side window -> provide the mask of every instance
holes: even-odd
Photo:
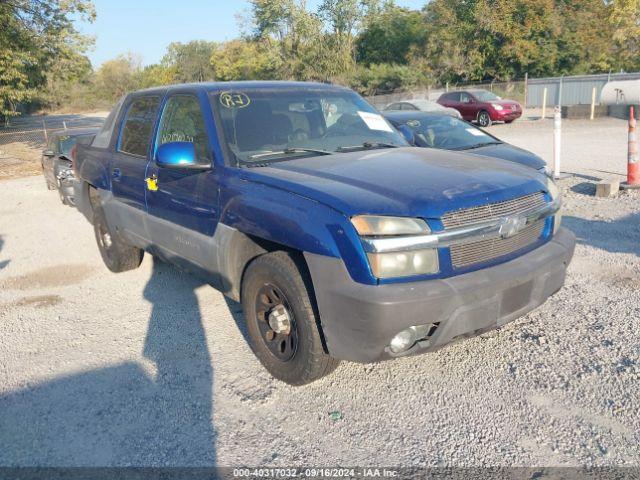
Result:
[[[209,163],[211,159],[210,151],[202,113],[198,99],[190,95],[176,95],[169,98],[165,105],[162,115],[158,132],[157,142],[157,146],[171,142],[190,142],[194,144],[197,157],[200,163]]]
[[[469,94],[465,93],[461,93],[460,96],[460,102],[465,103],[470,103],[471,101]]]
[[[101,148],[108,148],[110,143],[113,129],[116,118],[122,104],[123,100],[122,98],[112,110],[106,119],[101,129],[95,136],[91,145],[92,147]]]
[[[129,107],[123,122],[120,140],[118,150],[125,153],[141,156],[146,156],[150,142],[153,125],[160,99],[156,96],[146,96],[135,99]]]
[[[408,103],[404,103],[403,106],[403,110],[411,111],[415,111],[419,109],[412,104]]]
[[[398,103],[394,103],[390,105],[385,109],[388,110],[399,110],[400,108],[400,104]]]
[[[449,93],[449,98],[447,98],[451,101],[458,102],[460,101],[460,94],[458,93],[451,93],[450,95]]]

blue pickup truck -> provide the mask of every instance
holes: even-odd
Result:
[[[539,171],[512,162],[447,151],[413,147],[366,101],[349,89],[325,84],[286,82],[234,82],[168,86],[130,93],[118,103],[90,145],[79,147],[76,204],[93,225],[101,256],[109,270],[120,272],[139,267],[145,251],[193,272],[243,306],[249,341],[257,357],[274,377],[298,386],[330,373],[341,360],[372,362],[431,351],[453,341],[499,327],[539,306],[562,286],[575,244],[574,235],[560,225],[560,192],[552,180]]]

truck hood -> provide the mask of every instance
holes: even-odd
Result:
[[[348,216],[359,214],[374,214],[431,218],[437,218],[447,211],[510,199],[546,189],[545,176],[530,168],[508,161],[455,152],[413,147],[397,148],[344,153],[278,162],[268,166],[245,169],[242,176],[246,179],[280,188],[330,206]]]
[[[490,144],[467,151],[468,153],[476,155],[482,155],[490,157],[499,158],[519,163],[535,169],[541,169],[546,166],[546,162],[532,152],[504,143],[500,144]]]

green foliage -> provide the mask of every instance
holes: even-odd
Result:
[[[426,32],[426,25],[420,12],[394,6],[389,6],[371,20],[366,29],[359,36],[357,40],[357,60],[365,65],[376,63],[396,63],[407,64],[411,47],[423,43]]]
[[[640,71],[640,0],[426,0],[422,11],[400,8],[391,0],[320,0],[315,10],[308,9],[306,0],[250,0],[250,18],[242,30],[250,33],[238,39],[220,43],[201,40],[170,44],[160,63],[143,67],[134,55],[123,55],[104,63],[94,72],[84,54],[91,40],[81,36],[73,27],[72,18],[91,20],[95,15],[90,0],[0,0],[0,116],[15,115],[22,105],[39,103],[52,107],[95,106],[111,103],[127,91],[166,84],[215,80],[287,79],[329,81],[346,84],[367,95],[436,84],[516,79],[528,74],[533,77],[603,72],[611,70]]]
[[[212,55],[216,48],[216,43],[202,40],[195,40],[184,44],[179,42],[169,44],[167,51],[160,64],[173,72],[173,78],[175,82],[180,83],[210,81],[214,79],[214,70],[210,61]]]
[[[68,78],[82,70],[82,64],[86,64],[82,55],[90,42],[78,34],[73,25],[72,17],[92,21],[95,16],[93,5],[89,0],[6,0],[0,2],[0,84],[0,117],[16,115],[18,104],[38,99],[47,88],[47,82],[52,80],[54,74],[59,73],[62,65],[69,67]]]
[[[234,40],[219,45],[213,53],[210,60],[216,80],[227,81],[240,79],[251,80],[265,80],[278,78],[277,73],[279,62],[279,58],[276,51],[269,40],[257,41]]]
[[[408,89],[429,84],[429,78],[420,70],[408,65],[388,64],[372,64],[368,67],[358,66],[348,79],[349,85],[363,95],[371,95],[389,93],[399,89]]]

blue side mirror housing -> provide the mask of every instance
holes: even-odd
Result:
[[[161,145],[157,148],[156,155],[156,161],[157,165],[164,168],[183,169],[200,169],[202,170],[211,168],[211,162],[203,163],[197,157],[194,144],[191,142],[169,142]]]
[[[410,127],[405,124],[404,124],[397,126],[397,129],[404,137],[410,145],[415,146],[415,136],[413,132]]]

